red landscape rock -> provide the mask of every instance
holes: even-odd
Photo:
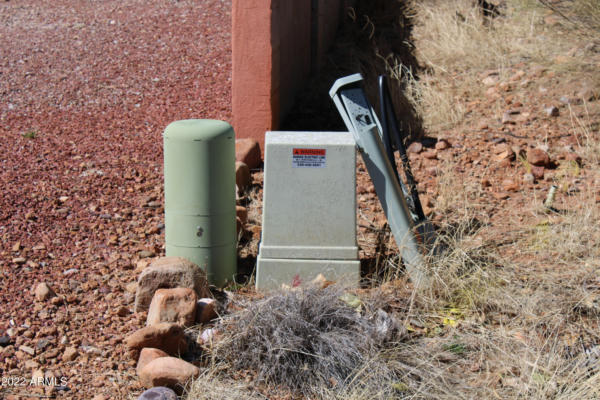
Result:
[[[206,323],[217,317],[216,306],[216,301],[211,298],[204,298],[197,301],[197,307],[196,322],[201,323]]]
[[[241,220],[242,224],[246,224],[248,220],[248,211],[246,207],[240,206],[236,206],[236,216]]]
[[[249,168],[245,163],[240,161],[236,161],[235,165],[236,175],[236,184],[239,192],[242,192],[251,185],[251,176]]]
[[[582,165],[582,157],[577,154],[572,152],[565,154],[565,160],[571,162],[573,162],[580,166]]]
[[[531,169],[531,173],[535,179],[540,180],[544,178],[545,168],[542,166],[532,166]]]
[[[140,353],[136,368],[137,374],[139,375],[142,369],[149,363],[154,360],[158,358],[164,357],[168,357],[170,355],[165,352],[159,349],[153,348],[143,348]]]
[[[159,289],[155,292],[149,308],[146,323],[147,326],[156,325],[162,322],[172,322],[186,327],[194,324],[196,316],[196,306],[197,296],[193,289],[189,288],[174,288],[170,289]]]
[[[146,347],[156,348],[162,350],[171,355],[183,354],[187,349],[187,342],[184,335],[183,327],[179,325],[171,323],[161,323],[154,325],[145,327],[138,330],[126,337],[125,344],[129,350],[135,350],[140,351]]]
[[[450,147],[450,145],[448,141],[444,139],[440,139],[436,142],[435,147],[435,149],[438,150],[444,150]]]
[[[53,290],[47,283],[43,282],[36,286],[35,293],[36,300],[41,301],[45,301],[51,298],[56,296],[55,292]]]
[[[547,167],[550,163],[550,159],[547,153],[543,150],[538,148],[533,148],[535,149],[530,149],[527,153],[527,160],[531,165],[538,166]]]
[[[431,150],[423,151],[425,152],[421,153],[424,158],[432,160],[435,159],[437,159],[437,151],[433,149],[429,149]]]
[[[236,160],[244,163],[251,169],[258,168],[261,164],[261,151],[259,143],[253,139],[246,138],[242,139],[236,139],[235,143],[236,151]]]
[[[200,267],[189,261],[180,257],[163,257],[156,260],[141,272],[138,282],[135,303],[135,311],[138,312],[147,310],[156,290],[160,288],[174,288],[178,287],[194,289],[199,297],[207,297],[210,293],[207,285],[206,274]]]
[[[141,369],[139,373],[140,383],[147,388],[158,386],[162,386],[180,389],[190,380],[196,378],[200,375],[200,369],[192,364],[178,358],[172,357],[161,357],[150,362]]]
[[[67,347],[63,353],[62,358],[62,360],[67,362],[69,361],[73,361],[77,358],[78,354],[78,350],[76,348],[72,347]]]
[[[421,152],[423,149],[423,145],[419,142],[413,142],[408,146],[407,151],[409,153],[417,154]]]

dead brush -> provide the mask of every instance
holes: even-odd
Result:
[[[240,381],[236,381],[226,376],[222,372],[223,366],[217,365],[212,365],[210,369],[205,369],[199,377],[189,386],[186,396],[187,399],[200,400],[227,400],[236,399],[259,400],[265,400],[267,397],[257,392],[252,386]]]
[[[323,289],[311,288],[284,291],[248,305],[246,309],[225,318],[223,325],[224,336],[213,349],[213,356],[217,359],[227,361],[234,369],[256,371],[258,381],[268,384],[282,385],[295,392],[307,395],[315,395],[326,388],[333,388],[337,391],[353,383],[353,377],[368,365],[368,370],[387,370],[387,366],[376,357],[380,349],[390,337],[381,333],[381,319],[387,319],[372,308],[368,301],[345,293],[344,289],[334,285]],[[394,324],[388,320],[389,326]]]

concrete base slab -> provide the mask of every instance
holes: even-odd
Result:
[[[282,259],[264,258],[259,253],[257,263],[256,286],[257,290],[272,290],[281,288],[283,284],[291,286],[296,282],[301,285],[312,282],[320,273],[328,280],[354,287],[358,286],[360,275],[360,262],[357,260],[320,260],[298,259]]]

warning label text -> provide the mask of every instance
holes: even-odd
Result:
[[[292,166],[295,168],[324,168],[326,165],[326,149],[316,149],[298,148],[294,148],[292,154]]]

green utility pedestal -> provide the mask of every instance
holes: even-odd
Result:
[[[235,137],[233,129],[228,123],[216,120],[183,120],[171,123],[164,131],[165,229],[166,255],[183,257],[195,263],[205,270],[210,283],[220,286],[233,279],[236,269],[236,246],[235,173]]]

